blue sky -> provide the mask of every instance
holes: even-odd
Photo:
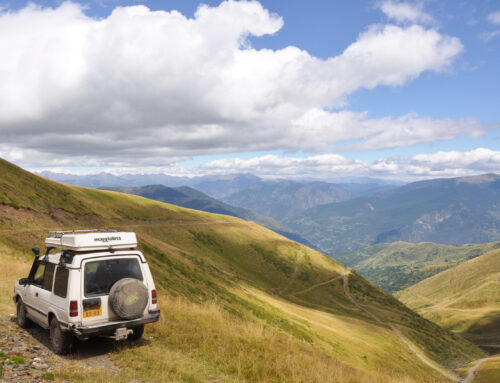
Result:
[[[500,170],[500,110],[499,106],[500,58],[500,4],[496,1],[261,1],[259,6],[246,7],[239,3],[226,6],[219,1],[205,1],[207,12],[198,12],[198,1],[130,1],[106,0],[66,3],[48,0],[34,2],[36,6],[20,1],[3,1],[0,16],[0,49],[12,51],[7,42],[10,32],[24,42],[31,41],[47,49],[39,52],[28,44],[11,53],[22,65],[0,67],[0,76],[9,79],[22,78],[19,96],[9,97],[7,84],[0,92],[9,102],[0,115],[0,155],[32,170],[53,169],[60,171],[163,172],[171,174],[196,174],[250,172],[265,176],[333,178],[344,174],[406,179],[474,174]],[[118,13],[116,7],[130,7],[141,5],[141,11]],[[20,36],[13,25],[23,25],[32,31]],[[30,61],[40,63],[36,69],[25,63]],[[171,17],[174,10],[181,14],[180,18]],[[43,24],[53,17],[50,28]],[[232,25],[235,19],[241,20],[241,25]],[[132,27],[129,18],[138,21]],[[51,49],[53,40],[61,40]]]

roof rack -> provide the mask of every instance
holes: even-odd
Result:
[[[65,250],[80,251],[110,250],[123,249],[132,249],[137,247],[137,239],[135,233],[131,232],[119,232],[114,229],[93,229],[91,230],[70,230],[50,231],[45,241],[46,246],[54,246]]]
[[[95,233],[102,233],[117,232],[117,230],[115,229],[90,229],[82,230],[84,229],[80,230],[65,230],[49,231],[48,238],[61,238],[63,235],[68,234],[76,234]]]

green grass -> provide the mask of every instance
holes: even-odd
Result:
[[[46,380],[54,381],[55,379],[55,374],[52,372],[46,372],[41,375],[41,379]]]
[[[487,348],[500,344],[500,250],[495,250],[470,260],[423,281],[395,295],[405,303],[427,318],[462,335],[470,340]]]
[[[387,326],[376,322],[358,309],[345,297],[339,277],[347,270],[343,265],[311,249],[288,240],[265,228],[236,218],[190,210],[134,196],[58,184],[33,175],[0,160],[0,194],[4,200],[0,207],[0,315],[15,311],[10,298],[13,283],[29,271],[30,247],[41,245],[48,229],[109,227],[136,232],[142,249],[148,259],[157,285],[162,315],[159,323],[147,327],[145,339],[133,347],[123,345],[110,356],[122,370],[120,376],[108,376],[105,371],[80,372],[69,365],[55,371],[56,379],[87,382],[111,382],[126,378],[167,382],[201,382],[210,381],[233,382],[433,382],[446,381],[418,360]],[[352,291],[368,305],[384,319],[400,323],[409,320],[404,330],[410,338],[419,340],[429,357],[450,366],[483,356],[475,346],[419,317],[389,295],[359,276],[354,276]],[[433,349],[433,338],[438,341]]]
[[[414,244],[405,242],[396,242],[376,245],[362,250],[336,255],[336,259],[355,269],[363,276],[389,292],[395,292],[411,286],[442,271],[453,267],[467,260],[472,259],[500,247],[500,242],[481,244],[471,244],[458,246],[429,243]]]

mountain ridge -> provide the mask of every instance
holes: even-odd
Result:
[[[253,221],[278,233],[288,238],[312,248],[316,247],[297,233],[293,233],[290,228],[274,219],[254,212],[248,209],[232,206],[209,196],[195,189],[188,186],[181,186],[172,188],[162,185],[147,185],[136,187],[104,187],[99,189],[104,190],[108,190],[137,195],[147,198],[180,206],[212,213],[228,215],[244,219],[248,221]]]
[[[380,243],[402,241],[414,243],[429,242],[448,244],[482,243],[500,240],[500,176],[495,174],[488,174],[479,176],[428,180],[407,184],[394,189],[369,196],[359,197],[342,202],[327,204],[314,207],[283,222],[330,255],[362,249]]]

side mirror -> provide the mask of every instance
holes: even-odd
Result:
[[[18,283],[21,285],[26,286],[29,282],[29,278],[21,278]]]

